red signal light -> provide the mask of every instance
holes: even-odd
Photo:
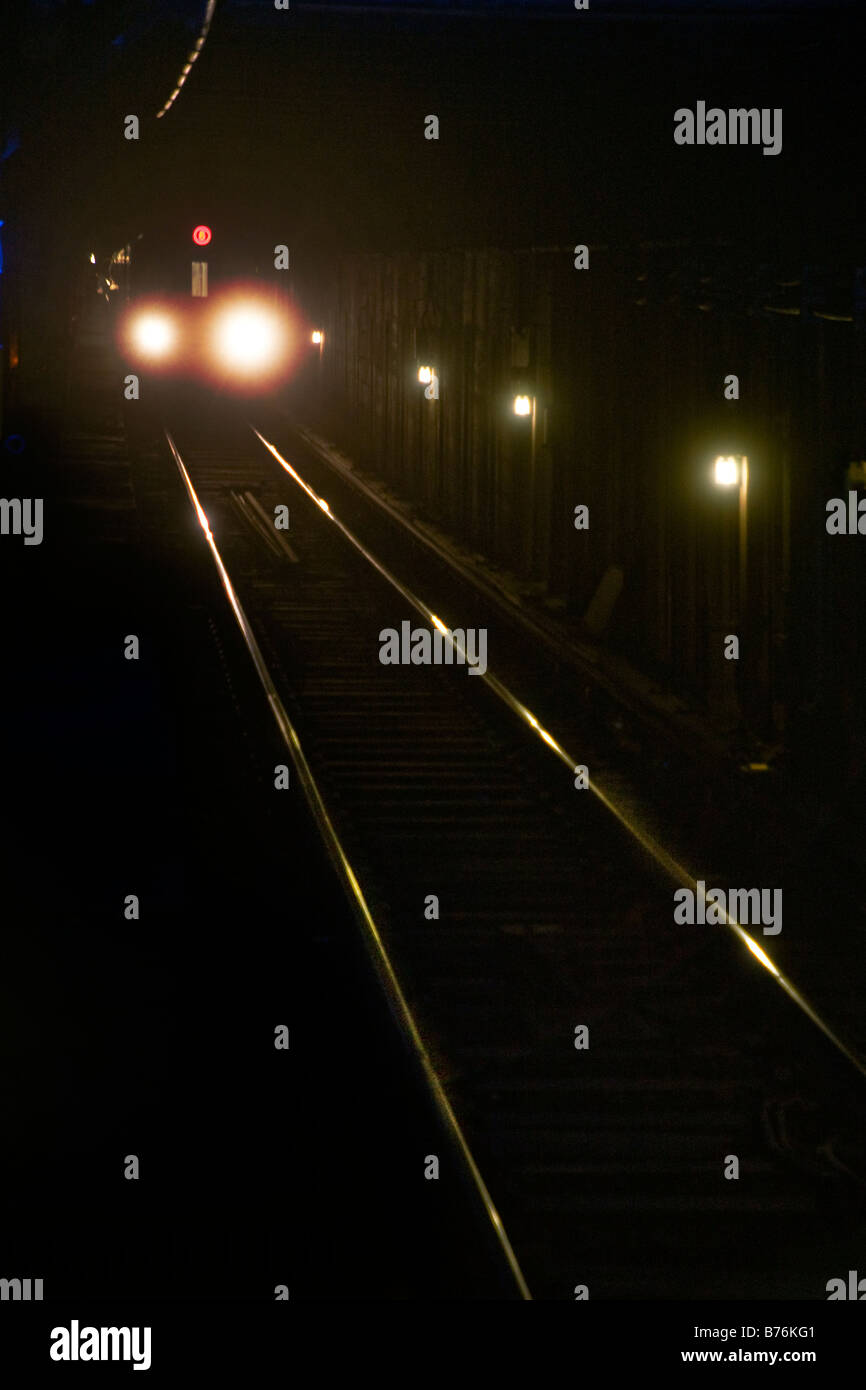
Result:
[[[192,238],[195,244],[199,246],[204,246],[211,242],[212,236],[212,231],[208,226],[201,224],[196,227],[192,234]]]

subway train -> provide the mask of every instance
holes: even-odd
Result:
[[[287,245],[250,246],[234,234],[204,222],[175,220],[140,234],[112,256],[105,284],[116,308],[116,337],[123,361],[133,371],[150,375],[202,380],[219,389],[248,393],[271,390],[291,377],[311,334],[294,303],[289,276],[289,251]]]

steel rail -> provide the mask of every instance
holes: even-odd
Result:
[[[467,1167],[476,1191],[522,1299],[532,1302],[532,1296],[500,1216],[430,1058],[387,951],[385,944],[308,763],[297,733],[283,705],[251,626],[234,588],[183,460],[169,431],[165,429],[165,437],[207,541],[224,589],[267,698],[276,723],[299,777],[308,802],[333,864],[343,885],[391,1007],[418,1058],[440,1115]]]
[[[253,426],[249,426],[264,447],[297,484],[323,511],[349,542],[428,623],[446,637],[465,660],[465,653],[443,622],[419,597],[396,577],[331,510],[326,500],[320,497],[273,445]],[[783,974],[760,944],[724,909],[714,904],[723,916],[725,925],[772,977],[784,992],[862,1076],[866,1077],[866,1060],[842,1040],[789,978]],[[696,902],[699,894],[698,877],[674,858],[636,818],[617,803],[614,798],[603,790],[594,778],[588,777],[588,787],[605,808],[663,871],[679,885],[694,893]],[[493,691],[574,774],[580,763],[540,723],[535,716],[488,667],[484,672],[477,672]]]

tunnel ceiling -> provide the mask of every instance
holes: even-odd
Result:
[[[3,208],[17,202],[38,235],[71,248],[82,240],[120,243],[167,209],[299,245],[388,248],[477,244],[559,244],[677,237],[731,240],[811,255],[859,246],[863,228],[858,169],[860,132],[850,128],[850,92],[859,79],[848,8],[788,6],[782,18],[736,4],[706,7],[609,5],[578,16],[543,6],[488,6],[455,15],[442,5],[310,5],[279,12],[264,4],[218,3],[203,51],[171,110],[156,120],[200,32],[206,6],[165,0],[157,4],[22,5],[3,62],[17,72],[6,117]],[[717,165],[673,144],[672,112],[701,98],[713,103],[785,109],[785,149],[776,160],[754,149],[714,150]],[[441,117],[440,141],[424,142],[422,121],[430,111]],[[130,112],[141,117],[140,141],[123,141],[123,119]],[[805,92],[802,71],[815,74]]]

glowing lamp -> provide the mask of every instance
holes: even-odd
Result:
[[[714,482],[720,486],[731,486],[739,483],[740,473],[740,461],[733,456],[718,456],[714,464]]]
[[[273,370],[283,357],[285,347],[282,326],[278,318],[266,307],[256,303],[240,303],[231,307],[216,323],[214,345],[218,360],[226,367],[241,375]]]
[[[141,354],[154,360],[168,356],[173,349],[176,339],[176,331],[170,319],[161,314],[147,313],[135,320],[132,326],[132,339],[135,346]]]

